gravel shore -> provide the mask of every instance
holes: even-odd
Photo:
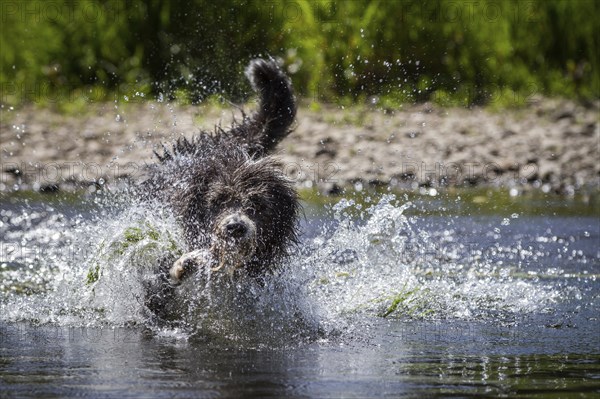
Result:
[[[600,189],[600,102],[584,105],[564,100],[540,99],[521,109],[495,112],[483,109],[443,108],[428,104],[406,105],[398,109],[359,107],[345,108],[331,105],[301,106],[294,132],[280,144],[278,155],[282,160],[285,173],[301,187],[316,187],[323,193],[334,193],[349,187],[357,189],[383,185],[401,189],[448,186],[485,186],[524,189],[532,188],[567,194]],[[237,108],[211,105],[187,106],[148,102],[117,105],[109,103],[92,105],[79,114],[66,114],[29,106],[14,110],[4,106],[0,120],[0,191],[29,190],[51,191],[98,188],[125,180],[141,179],[148,164],[153,163],[152,149],[181,135],[190,136],[201,129],[212,130],[217,123],[227,128],[233,117],[242,118]],[[248,112],[255,104],[244,106]]]

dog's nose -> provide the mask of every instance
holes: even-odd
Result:
[[[244,223],[237,221],[231,221],[225,226],[226,234],[231,237],[234,238],[239,238],[243,237],[246,233],[247,231],[247,227]]]

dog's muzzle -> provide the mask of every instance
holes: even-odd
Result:
[[[185,254],[178,259],[169,270],[169,281],[174,286],[181,284],[186,277],[205,268],[210,268],[213,272],[224,268],[227,273],[231,275],[238,269],[244,266],[254,254],[256,249],[256,228],[254,223],[249,217],[237,211],[222,218],[213,232],[210,250],[200,249]]]
[[[234,239],[241,239],[245,237],[249,230],[248,225],[241,218],[237,217],[233,217],[223,226],[224,232],[224,236]]]
[[[233,241],[238,242],[255,239],[256,231],[254,222],[244,214],[239,212],[236,212],[223,218],[218,225],[216,234],[219,239],[230,242]]]
[[[212,270],[218,270],[225,266],[231,266],[233,270],[243,266],[251,257],[254,253],[256,248],[256,227],[254,222],[246,215],[240,212],[235,212],[224,217],[218,224],[213,239],[211,252],[218,261],[218,266]]]

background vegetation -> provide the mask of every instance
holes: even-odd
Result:
[[[283,59],[299,94],[320,101],[356,102],[376,99],[384,104],[432,100],[444,104],[521,104],[534,94],[585,99],[599,98],[599,2],[591,0],[439,0],[435,1],[403,0],[305,0],[283,1],[197,0],[181,1],[159,0],[3,0],[0,4],[0,83],[2,103],[17,104],[25,101],[47,103],[71,100],[91,101],[118,98],[175,98],[195,102],[218,92],[236,100],[243,98],[248,88],[240,75],[249,58],[268,54]]]

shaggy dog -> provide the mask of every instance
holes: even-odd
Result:
[[[278,161],[269,155],[280,141],[290,133],[290,126],[295,118],[296,106],[290,81],[273,60],[258,59],[251,62],[245,72],[253,88],[260,96],[258,110],[250,116],[244,115],[241,123],[234,123],[231,129],[226,131],[219,127],[212,133],[203,132],[191,139],[181,138],[168,149],[164,147],[161,155],[155,152],[160,162],[152,172],[144,190],[162,201],[173,209],[183,229],[187,247],[191,250],[164,270],[162,288],[147,298],[146,305],[155,313],[160,314],[173,289],[190,275],[206,267],[231,275],[247,275],[255,278],[272,271],[287,254],[289,247],[297,241],[297,223],[299,208],[298,196],[292,184],[282,172]]]

